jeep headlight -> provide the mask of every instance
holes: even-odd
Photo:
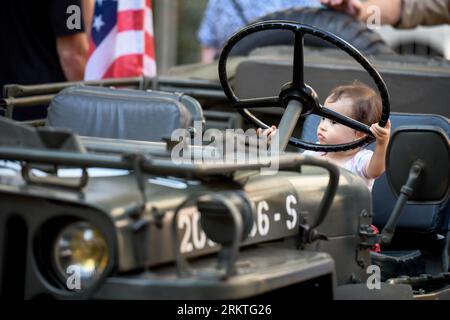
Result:
[[[56,238],[53,251],[53,261],[59,276],[66,280],[66,284],[69,289],[82,289],[89,286],[99,278],[105,270],[108,264],[109,256],[107,242],[105,238],[100,231],[91,224],[87,222],[76,222],[65,227]]]

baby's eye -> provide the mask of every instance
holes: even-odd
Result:
[[[321,121],[325,121],[327,119],[325,117],[321,117]]]
[[[331,121],[331,122],[333,125],[338,123],[335,121]]]

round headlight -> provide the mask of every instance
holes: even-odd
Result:
[[[104,237],[100,231],[88,222],[77,222],[67,226],[61,231],[57,237],[54,245],[53,256],[54,264],[59,274],[66,282],[70,289],[81,289],[89,286],[99,278],[105,270],[108,264],[109,256],[107,243]],[[72,285],[68,283],[71,281]]]

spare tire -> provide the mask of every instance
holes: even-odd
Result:
[[[320,29],[328,31],[340,37],[351,44],[363,53],[368,55],[385,54],[395,54],[394,50],[387,45],[382,39],[379,34],[366,27],[365,24],[351,16],[337,11],[319,8],[309,8],[295,8],[274,12],[263,17],[253,22],[258,22],[270,20],[289,20],[308,25],[314,26]],[[247,55],[255,48],[268,46],[293,44],[294,37],[292,32],[288,32],[281,30],[269,30],[271,31],[258,32],[248,37],[237,45],[232,51],[231,55],[238,55],[242,56]],[[305,35],[305,45],[313,47],[322,47],[329,48],[333,46],[321,39],[309,35]]]

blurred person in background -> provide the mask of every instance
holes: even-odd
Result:
[[[89,5],[93,6],[94,0],[41,0],[37,1],[21,0],[2,0],[0,14],[0,40],[2,44],[0,52],[0,97],[3,97],[3,85],[8,84],[37,84],[66,81],[75,81],[83,79],[88,53],[88,40],[83,19],[83,11],[89,15]],[[35,108],[27,111],[19,109],[14,112],[25,113],[34,119],[33,112],[43,113]],[[80,9],[83,3],[83,10]],[[78,23],[74,24],[78,18]]]
[[[286,9],[298,7],[315,7],[320,6],[320,0],[276,0],[266,1],[244,0],[209,0],[198,32],[198,38],[202,47],[202,62],[212,62],[227,40],[238,30],[256,20],[270,13]]]
[[[0,86],[10,83],[29,84],[34,84],[70,80],[82,80],[88,47],[88,43],[82,13],[80,28],[70,28],[68,22],[73,13],[68,8],[74,5],[79,8],[83,7],[82,12],[88,13],[89,9],[87,5],[93,3],[93,0],[42,0],[38,1],[16,0],[3,0],[0,12],[0,37],[2,44],[2,49],[0,53]]]
[[[380,10],[381,24],[388,24],[398,28],[413,28],[420,25],[428,26],[433,25],[450,24],[450,0],[369,0],[365,1],[355,0],[321,0],[322,4],[327,6],[354,16],[364,22],[368,19],[370,15],[373,15],[373,11],[367,9],[371,6],[377,6]]]

